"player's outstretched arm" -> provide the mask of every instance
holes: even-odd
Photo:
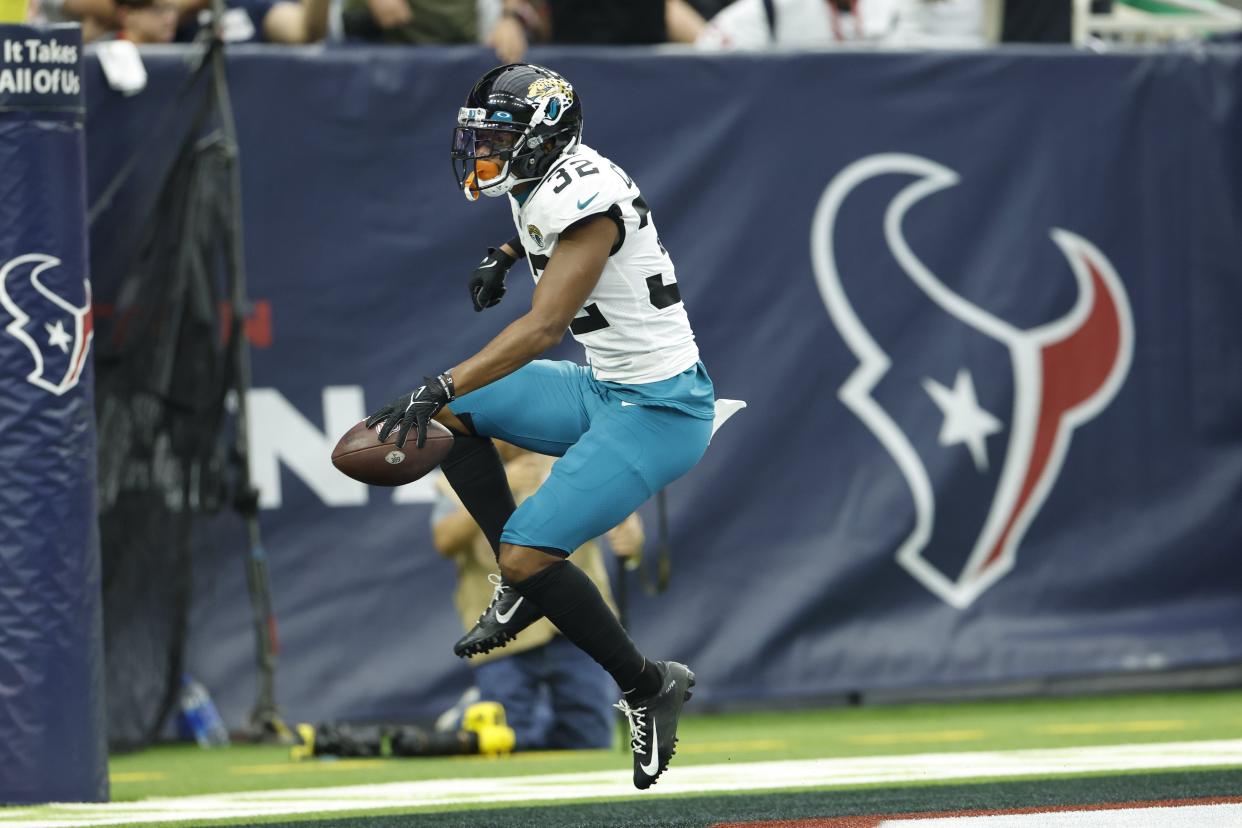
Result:
[[[390,404],[370,415],[366,422],[368,428],[380,426],[379,439],[383,442],[397,429],[396,447],[403,447],[410,429],[416,429],[416,446],[421,449],[425,443],[428,422],[433,418],[459,430],[462,424],[444,407],[458,396],[493,382],[521,367],[560,341],[597,282],[619,231],[611,219],[598,215],[585,220],[565,231],[535,291],[531,311],[511,324],[477,354],[449,371],[433,377],[425,377],[424,385],[398,397]]]
[[[594,288],[618,236],[618,227],[609,217],[599,215],[578,223],[561,234],[558,244],[534,292],[531,310],[508,326],[479,352],[450,370],[457,395],[464,394],[493,382],[518,369],[561,341],[566,331]]]

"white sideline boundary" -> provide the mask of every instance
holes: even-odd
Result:
[[[1140,807],[1103,810],[1048,812],[1014,815],[993,815],[893,820],[883,821],[876,828],[1234,828],[1242,824],[1242,805],[1229,804],[1162,807]]]
[[[102,804],[63,804],[0,810],[0,828],[72,828],[137,823],[334,813],[383,808],[419,808],[466,804],[510,805],[573,799],[622,799],[680,794],[711,794],[755,790],[824,788],[879,784],[899,784],[1090,773],[1242,766],[1242,739],[1051,749],[930,753],[913,755],[671,766],[654,789],[641,793],[632,788],[631,770],[423,781],[259,791]],[[1037,823],[972,823],[988,828],[1027,828]],[[942,828],[944,823],[929,822],[924,828]]]

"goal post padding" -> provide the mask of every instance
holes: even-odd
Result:
[[[0,802],[105,801],[109,795],[104,713],[99,540],[96,513],[96,444],[91,353],[93,335],[85,221],[84,103],[81,78],[81,39],[79,26],[36,27],[0,25],[0,408]]]

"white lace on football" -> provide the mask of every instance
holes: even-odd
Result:
[[[630,731],[631,749],[633,753],[641,755],[645,752],[646,736],[645,732],[646,706],[631,707],[624,698],[612,706],[625,715]]]

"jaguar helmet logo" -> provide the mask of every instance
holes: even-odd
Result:
[[[534,100],[555,96],[563,97],[565,105],[573,104],[573,91],[568,82],[560,78],[541,78],[529,84],[527,97]]]
[[[559,78],[541,78],[529,84],[527,98],[536,108],[531,120],[532,126],[541,125],[553,126],[559,123],[564,113],[570,109],[574,100],[574,93],[568,82]]]

